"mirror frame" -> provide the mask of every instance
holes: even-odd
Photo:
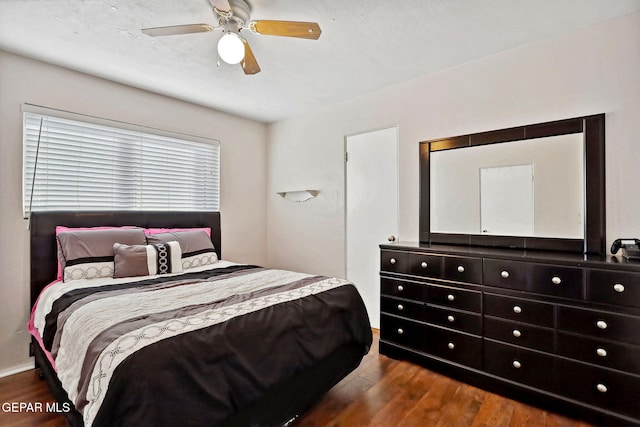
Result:
[[[504,129],[433,140],[419,142],[420,166],[419,237],[420,243],[433,244],[447,244],[559,251],[598,254],[606,254],[605,211],[605,114],[594,115]],[[430,232],[430,153],[435,151],[457,149],[482,145],[510,142],[583,132],[584,148],[584,201],[585,205],[584,232],[584,239],[575,239],[543,237],[505,236]]]

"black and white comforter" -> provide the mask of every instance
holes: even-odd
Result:
[[[309,367],[342,345],[350,343],[362,344],[363,354],[368,351],[372,337],[367,314],[359,294],[352,284],[344,280],[219,261],[213,268],[192,270],[183,274],[143,278],[83,280],[51,285],[43,291],[32,315],[32,332],[50,356],[62,384],[87,426],[146,425],[177,425],[186,426],[215,425],[239,409],[257,400],[272,386]]]

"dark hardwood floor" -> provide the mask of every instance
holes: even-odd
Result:
[[[336,386],[317,404],[299,419],[295,426],[314,427],[326,426],[345,427],[377,426],[382,427],[396,426],[445,427],[514,427],[518,426],[543,427],[590,427],[587,423],[574,420],[489,393],[403,361],[397,361],[378,354],[378,333],[374,330],[374,346],[358,368]],[[43,406],[54,400],[45,382],[40,380],[36,372],[32,370],[0,379],[0,404],[11,402],[41,402]],[[63,417],[54,413],[41,412],[21,413],[7,413],[0,408],[0,427],[16,426],[61,427],[67,426]]]
[[[404,361],[398,361],[378,354],[379,332],[374,330],[374,345],[359,367],[331,390],[325,397],[299,420],[297,426],[312,427],[328,426],[337,427],[365,426],[386,427],[513,427],[519,426],[538,427],[590,427],[591,425],[505,398],[457,381]]]

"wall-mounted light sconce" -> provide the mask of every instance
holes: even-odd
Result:
[[[312,198],[314,198],[319,194],[319,190],[297,190],[295,191],[291,191],[277,192],[277,194],[286,199],[297,202],[303,202]]]

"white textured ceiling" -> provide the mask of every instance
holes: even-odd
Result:
[[[253,76],[244,75],[239,65],[217,64],[216,44],[221,32],[150,38],[139,31],[145,27],[197,23],[217,24],[208,0],[0,0],[0,48],[12,52],[122,83],[264,122],[275,121],[490,55],[635,12],[640,11],[640,0],[262,0],[252,0],[252,19],[269,19],[314,21],[320,24],[322,35],[318,41],[259,35],[243,31],[263,71]]]

